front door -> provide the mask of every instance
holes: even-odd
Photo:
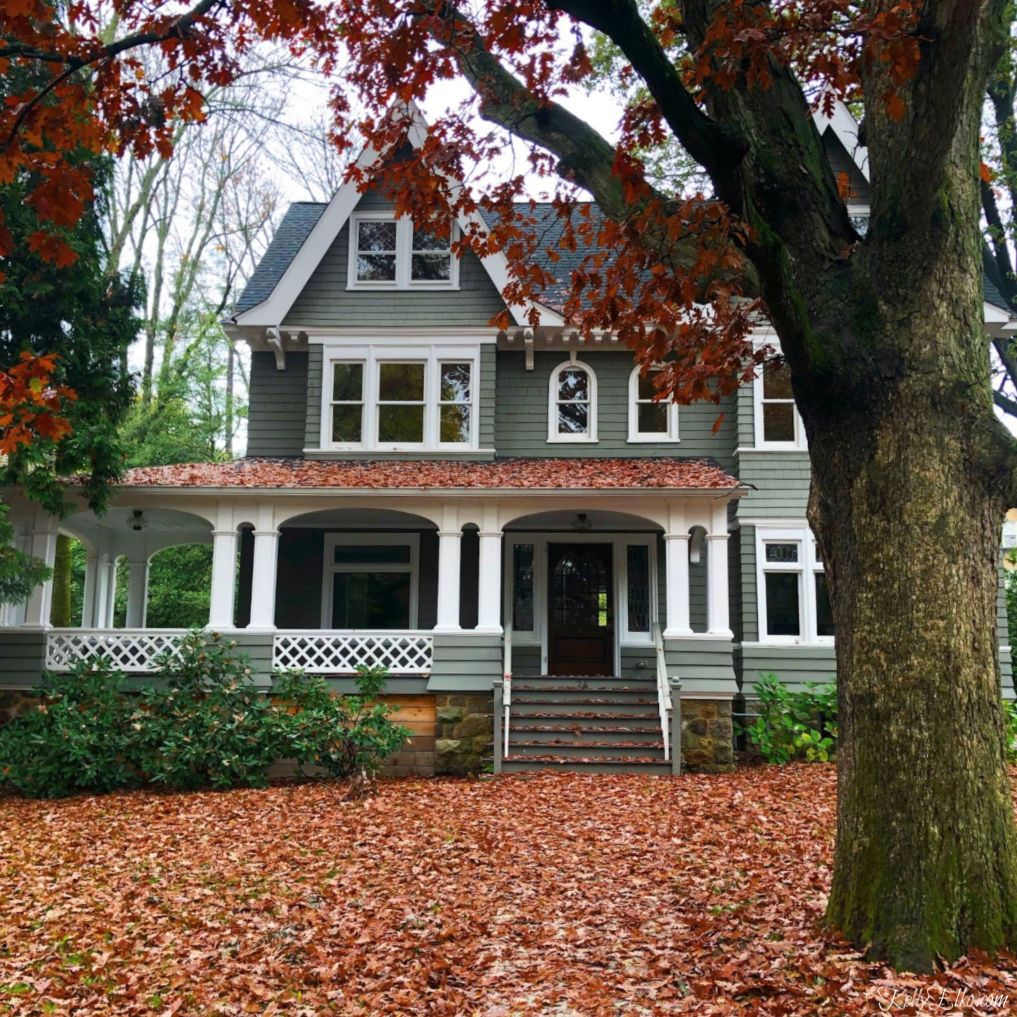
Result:
[[[612,571],[612,545],[605,543],[548,544],[549,609],[548,628],[548,673],[562,675],[606,675],[612,673],[614,660],[614,613]]]

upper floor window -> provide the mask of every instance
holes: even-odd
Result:
[[[348,288],[455,288],[458,284],[458,261],[452,253],[451,247],[455,225],[445,237],[414,227],[411,219],[383,213],[359,213],[352,216],[350,228],[350,264]]]
[[[672,399],[655,399],[658,392],[653,379],[659,370],[653,370],[644,375],[637,366],[629,377],[628,440],[634,442],[678,441],[678,429],[678,406]]]
[[[382,348],[344,349],[328,361],[325,415],[321,447],[391,451],[450,448],[467,449],[476,447],[476,415],[475,382],[477,371],[477,350],[442,347],[407,350]]]
[[[760,612],[760,639],[767,642],[782,643],[820,643],[832,641],[834,635],[831,603],[822,558],[817,544],[808,528],[784,530],[757,528],[757,560]]]
[[[570,359],[558,366],[551,374],[549,392],[548,442],[593,442],[597,440],[597,387],[595,374],[587,365]]]
[[[760,376],[755,380],[757,446],[774,446],[790,449],[805,448],[804,433],[801,421],[794,404],[789,368],[783,360],[771,360],[765,364]]]

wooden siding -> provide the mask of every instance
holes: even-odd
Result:
[[[433,637],[433,660],[432,671],[426,687],[429,692],[486,692],[491,690],[493,681],[503,675],[502,637],[497,634],[472,635],[468,633],[436,633]]]
[[[738,474],[740,481],[751,486],[748,494],[738,502],[738,517],[789,519],[805,519],[811,477],[808,451],[767,452],[741,451],[739,455]]]
[[[674,456],[683,458],[710,457],[717,459],[726,469],[733,469],[735,437],[735,399],[731,397],[720,404],[700,403],[678,408],[680,442],[628,443],[628,382],[634,364],[631,353],[625,350],[598,351],[582,349],[578,358],[596,373],[598,394],[598,441],[594,443],[571,443],[548,442],[548,398],[550,377],[553,370],[569,357],[565,351],[538,351],[534,357],[534,371],[526,372],[524,352],[500,350],[498,354],[495,445],[498,455],[505,457]],[[713,426],[722,413],[723,419],[717,433],[713,433]]]
[[[756,563],[755,526],[743,526],[737,531],[739,568],[738,581],[740,593],[740,615],[742,639],[750,642],[757,641],[759,637]]]
[[[277,370],[274,353],[266,352],[253,352],[251,356],[247,446],[247,456],[301,456],[304,445],[308,392],[308,354],[304,352],[287,353],[284,371]]]
[[[0,689],[26,689],[39,685],[45,660],[45,634],[37,631],[19,631],[15,629],[0,630]]]
[[[533,677],[541,675],[542,671],[541,662],[541,647],[536,645],[521,645],[513,642],[512,655],[512,672],[515,677]]]
[[[793,691],[803,690],[806,682],[829,683],[835,682],[836,676],[835,650],[833,646],[803,645],[799,646],[743,646],[740,678],[744,694],[751,698],[753,685],[765,674],[774,674],[781,683]]]
[[[460,261],[458,290],[381,289],[367,290],[348,290],[349,225],[345,225],[329,248],[284,319],[283,325],[298,327],[344,326],[386,327],[397,324],[484,326],[504,308],[505,304],[480,261],[472,252],[467,252]],[[392,206],[380,199],[376,192],[369,191],[360,200],[356,210],[387,210]]]
[[[733,647],[731,641],[720,639],[699,639],[691,638],[665,639],[665,658],[668,674],[681,680],[683,694],[718,693],[733,695],[738,691],[733,662]]]
[[[823,146],[832,170],[835,175],[845,174],[850,186],[851,192],[847,199],[849,203],[867,204],[870,199],[870,191],[868,183],[850,155],[830,127],[822,135]]]

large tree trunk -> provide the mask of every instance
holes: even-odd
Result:
[[[974,477],[963,423],[908,386],[868,426],[860,413],[838,439],[839,455],[814,455],[812,518],[833,583],[836,615],[840,737],[838,752],[838,838],[828,919],[849,938],[907,970],[930,970],[940,955],[953,959],[973,946],[993,951],[1017,939],[1017,846],[1004,752],[995,620],[1002,499]]]

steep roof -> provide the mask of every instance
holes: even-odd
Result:
[[[152,487],[191,488],[240,488],[301,489],[314,488],[384,490],[510,489],[531,490],[626,489],[731,490],[741,485],[712,460],[663,458],[531,459],[506,459],[489,462],[416,460],[334,461],[255,457],[228,463],[188,464],[128,469],[120,486],[124,489]]]

